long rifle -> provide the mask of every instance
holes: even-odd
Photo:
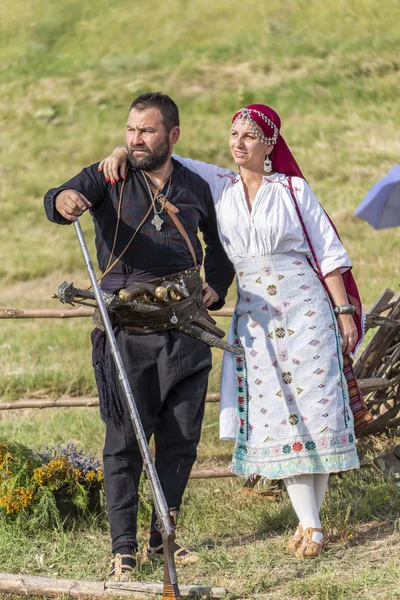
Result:
[[[95,273],[79,220],[75,219],[74,224],[99,311],[103,321],[106,335],[110,345],[112,355],[128,406],[134,430],[142,457],[145,470],[150,486],[158,521],[157,525],[162,536],[164,565],[163,600],[181,600],[177,579],[173,549],[175,537],[175,529],[150,451],[134,398],[116,341],[114,333],[98,282]]]

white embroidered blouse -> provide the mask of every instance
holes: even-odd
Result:
[[[248,256],[260,256],[295,251],[310,256],[310,252],[289,190],[287,176],[279,173],[263,177],[263,182],[256,196],[250,213],[247,206],[241,176],[228,169],[206,163],[173,155],[175,159],[181,162],[186,167],[200,175],[210,186],[216,209],[220,237],[226,252],[233,264]],[[305,180],[299,177],[293,177],[292,182],[304,222],[324,275],[338,268],[344,271],[351,267],[350,259],[321,206]]]

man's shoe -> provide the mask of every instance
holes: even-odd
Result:
[[[174,542],[173,551],[176,564],[177,563],[184,564],[193,564],[198,561],[198,557],[192,552],[188,549],[182,546],[176,542]],[[152,548],[149,544],[145,550],[145,555],[148,560],[152,560],[163,559],[164,556],[163,551],[163,544],[153,547]]]
[[[111,564],[110,579],[117,581],[131,581],[135,572],[136,568],[136,561],[135,557],[133,553],[128,554],[124,554],[116,553],[112,559]]]

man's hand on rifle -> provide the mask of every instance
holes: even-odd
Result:
[[[213,304],[219,300],[219,296],[215,290],[206,282],[203,282],[202,286],[203,290],[203,300],[206,306],[207,307],[208,307]]]
[[[55,207],[59,214],[69,221],[73,222],[78,217],[89,208],[92,206],[89,200],[88,200],[80,193],[73,190],[63,190],[56,196],[55,203]]]

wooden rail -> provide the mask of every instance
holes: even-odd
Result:
[[[61,397],[54,399],[28,399],[21,399],[13,401],[3,402],[0,401],[0,410],[27,409],[35,408],[39,409],[50,408],[61,408],[84,407],[95,407],[99,406],[99,402],[98,397]],[[218,402],[220,397],[219,393],[209,393],[206,397],[206,402]]]
[[[12,401],[0,401],[0,411],[8,410],[27,409],[64,408],[87,407],[95,407],[99,406],[99,402],[98,397],[62,397],[53,399],[39,398],[24,398]],[[364,394],[377,390],[384,390],[390,386],[390,381],[382,378],[367,378],[358,381],[360,388]],[[206,397],[206,402],[211,403],[219,402],[220,398],[220,394],[216,392],[212,393],[208,393]]]
[[[101,582],[76,580],[56,579],[19,574],[0,573],[0,592],[28,596],[40,596],[50,598],[70,597],[75,598],[129,598],[133,600],[144,600],[149,598],[149,594],[163,594],[163,584],[157,583],[133,581],[129,582]],[[226,598],[227,590],[223,588],[189,585],[180,585],[179,589],[183,598],[195,598],[204,597],[212,599]]]
[[[87,307],[75,307],[73,308],[51,308],[35,309],[13,308],[0,308],[0,319],[16,319],[39,318],[59,318],[63,319],[81,317],[92,317],[95,309]],[[381,316],[371,311],[366,317],[366,329],[380,325],[386,322],[389,325],[396,322]],[[212,317],[232,317],[234,309],[234,305],[226,305],[221,309],[210,313]]]
[[[0,308],[0,319],[13,319],[36,318],[62,318],[85,317],[92,317],[94,313],[94,309],[87,307],[80,307],[78,308],[61,308],[47,309],[49,308],[37,309]],[[223,309],[211,312],[212,316],[223,317],[232,317],[234,306],[225,306]]]

